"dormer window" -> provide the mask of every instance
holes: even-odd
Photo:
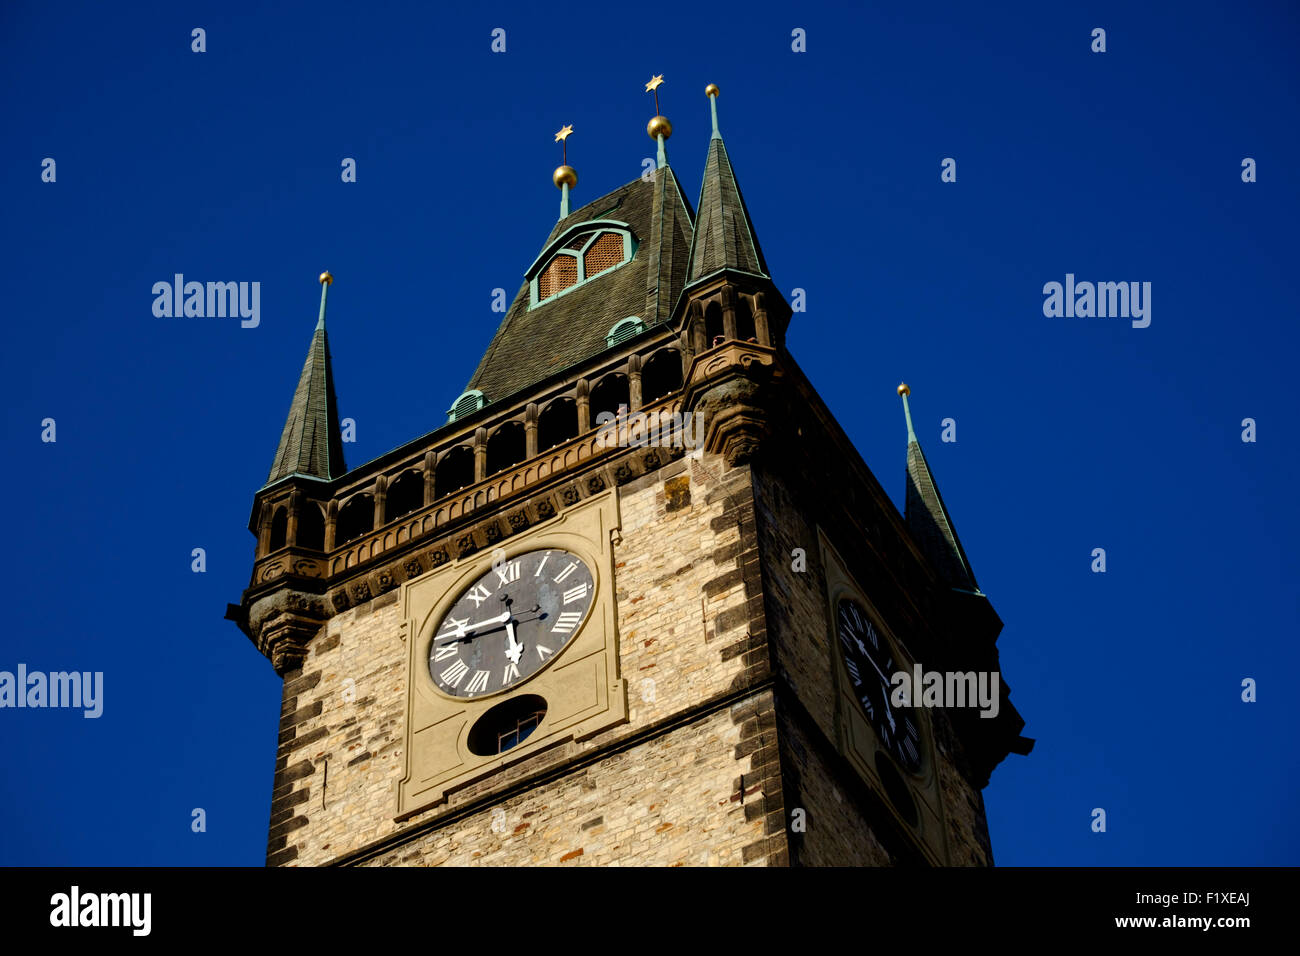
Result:
[[[635,243],[629,230],[602,226],[582,231],[563,242],[554,251],[544,267],[537,271],[530,281],[531,306],[540,305],[612,270],[631,260],[635,249]]]

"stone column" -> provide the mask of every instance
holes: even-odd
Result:
[[[436,452],[432,450],[426,453],[424,460],[424,506],[431,505],[436,499],[436,462],[437,456]]]
[[[721,291],[721,301],[722,307],[724,336],[726,340],[733,340],[738,338],[736,312],[736,291],[730,286],[724,286]]]
[[[486,454],[487,432],[485,428],[479,427],[475,432],[473,445],[475,462],[474,469],[475,483],[483,481],[486,477]]]
[[[302,494],[298,489],[294,489],[290,494],[288,508],[288,513],[286,529],[286,546],[296,546],[299,520],[299,510],[302,505]]]
[[[385,522],[385,509],[387,480],[386,476],[381,475],[376,478],[374,489],[373,529],[379,529]]]
[[[641,373],[642,363],[640,355],[634,355],[629,358],[627,369],[629,384],[629,412],[637,412],[642,406],[642,384]]]
[[[580,435],[589,431],[592,427],[590,411],[590,404],[589,393],[590,389],[588,380],[580,379],[577,384],[576,391],[576,399],[578,422],[578,431]]]
[[[529,403],[526,408],[525,420],[526,458],[531,459],[538,454],[538,407],[536,403]]]

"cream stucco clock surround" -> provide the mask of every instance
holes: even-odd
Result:
[[[879,794],[905,833],[909,832],[933,865],[950,865],[935,752],[933,723],[925,708],[919,707],[911,712],[920,731],[920,761],[914,770],[898,759],[876,731],[856,691],[844,655],[840,652],[839,613],[843,601],[858,607],[880,639],[887,643],[896,667],[911,671],[915,660],[870,599],[869,589],[859,584],[848,571],[845,562],[824,533],[819,529],[820,552],[826,577],[826,605],[829,658],[837,689],[835,714],[839,747],[865,781]]]
[[[511,538],[508,547],[494,554],[499,562],[540,551],[565,551],[580,559],[592,576],[592,599],[581,625],[543,669],[505,689],[479,697],[454,696],[435,681],[429,663],[438,629],[469,587],[493,569],[494,551],[488,548],[431,571],[402,585],[403,638],[407,646],[407,693],[405,741],[406,772],[398,787],[397,819],[403,819],[444,801],[447,793],[566,740],[580,740],[627,720],[626,682],[620,677],[613,549],[620,527],[617,496],[611,488],[570,508],[552,520]],[[526,739],[502,753],[480,756],[470,746],[470,733],[494,707],[527,695],[545,700],[545,717]]]

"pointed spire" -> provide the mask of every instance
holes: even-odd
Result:
[[[325,323],[328,288],[334,279],[327,270],[319,278],[322,289],[319,317],[282,434],[267,484],[294,474],[328,480],[346,473]]]
[[[717,124],[716,100],[720,92],[716,85],[710,83],[705,92],[710,100],[713,119],[713,129],[698,206],[696,226],[690,261],[690,280],[699,280],[725,268],[742,272],[769,277],[765,260],[754,233],[751,221]]]
[[[979,589],[946,507],[943,502],[913,428],[908,399],[910,388],[905,384],[900,384],[897,390],[903,402],[908,434],[907,467],[907,483],[905,505],[905,520],[914,539],[938,573],[942,581],[950,587],[978,593]]]

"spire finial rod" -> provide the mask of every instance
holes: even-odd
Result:
[[[917,441],[913,426],[908,399],[910,392],[910,387],[905,383],[901,383],[897,388],[898,393],[902,399],[907,427],[908,437],[909,443]]]
[[[317,329],[325,329],[327,295],[328,289],[333,281],[333,275],[327,270],[321,273],[318,280],[322,287],[322,291],[318,321]]]
[[[710,83],[706,88],[706,95],[710,100],[712,124],[712,133],[711,138],[717,139],[721,139],[718,123],[717,110],[716,104],[720,91],[717,85]]]
[[[656,114],[649,122],[647,126],[647,132],[650,137],[657,141],[657,151],[656,168],[662,168],[668,165],[666,153],[666,140],[671,136],[672,126],[668,119],[659,112],[658,88],[664,81],[663,75],[654,75],[645,86],[645,91],[654,93]]]
[[[566,218],[569,214],[569,189],[577,184],[577,175],[575,170],[567,164],[567,139],[573,132],[573,125],[565,125],[555,135],[555,141],[562,142],[562,165],[556,168],[553,174],[553,181],[562,194],[561,202],[560,219]]]

